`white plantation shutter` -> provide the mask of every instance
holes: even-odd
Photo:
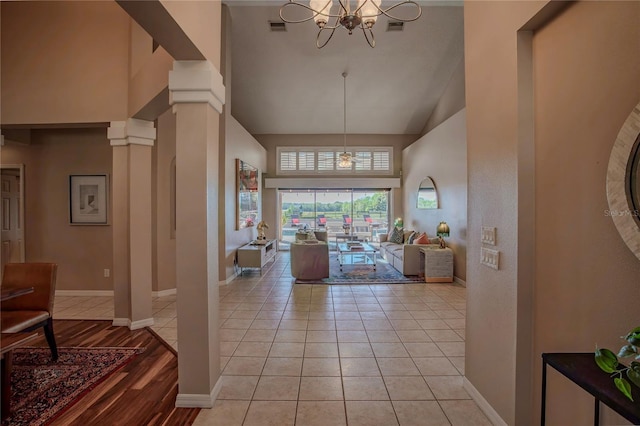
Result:
[[[315,152],[311,152],[298,152],[298,170],[303,171],[315,171]]]
[[[392,147],[365,147],[359,146],[355,149],[348,149],[355,157],[356,161],[353,166],[343,168],[338,165],[339,157],[343,152],[341,148],[333,147],[288,147],[277,147],[278,168],[276,174],[328,174],[338,172],[342,174],[384,174],[388,175],[393,174]]]
[[[363,171],[372,170],[371,163],[372,154],[370,151],[362,152],[358,151],[355,156],[356,160],[355,166],[356,170]]]
[[[387,171],[391,170],[390,155],[390,151],[374,151],[373,154],[373,170],[380,171]]]
[[[298,154],[294,151],[280,151],[280,160],[279,169],[283,171],[295,171],[297,168],[296,159]]]
[[[317,154],[318,158],[317,171],[334,171],[335,167],[336,160],[333,152],[323,151],[319,151]]]

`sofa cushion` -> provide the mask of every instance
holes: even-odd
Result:
[[[420,236],[415,239],[414,238],[413,244],[429,244],[430,242],[426,234],[427,233],[421,233]]]
[[[393,229],[390,236],[389,241],[390,242],[398,244],[402,244],[404,241],[404,233],[402,228],[393,228]]]

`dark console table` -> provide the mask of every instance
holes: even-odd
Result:
[[[632,383],[632,395],[635,402],[631,401],[616,388],[612,378],[598,367],[594,359],[594,352],[590,353],[543,353],[541,418],[541,425],[545,425],[546,387],[546,366],[549,365],[589,393],[595,397],[594,418],[594,425],[599,425],[599,402],[603,403],[634,424],[640,424],[640,390]]]

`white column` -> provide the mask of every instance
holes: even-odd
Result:
[[[218,173],[221,161],[219,157],[219,134],[220,116],[224,99],[224,88],[221,75],[209,61],[176,61],[169,77],[170,102],[176,117],[176,263],[178,336],[179,348],[178,367],[179,393],[176,400],[176,407],[212,407],[219,390],[218,380],[220,375],[218,319],[219,315],[218,284],[218,194],[219,190]]]
[[[108,137],[113,147],[112,209],[113,244],[114,314],[114,326],[127,326],[132,330],[153,325],[152,297],[152,187],[151,151],[156,137],[156,131],[152,122],[132,118],[126,121],[113,121],[108,130]]]

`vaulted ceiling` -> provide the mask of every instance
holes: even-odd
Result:
[[[387,31],[387,17],[380,17],[374,28],[376,47],[370,48],[360,30],[349,36],[345,29],[338,29],[326,47],[318,50],[315,45],[317,28],[313,21],[300,24],[286,24],[286,32],[271,32],[269,22],[280,22],[279,9],[286,0],[273,0],[254,2],[227,0],[232,22],[231,48],[232,54],[231,113],[251,134],[318,134],[343,132],[343,72],[347,71],[347,134],[420,134],[457,66],[463,58],[463,10],[461,2],[420,2],[423,10],[421,18],[414,22],[405,23],[403,31]]]

